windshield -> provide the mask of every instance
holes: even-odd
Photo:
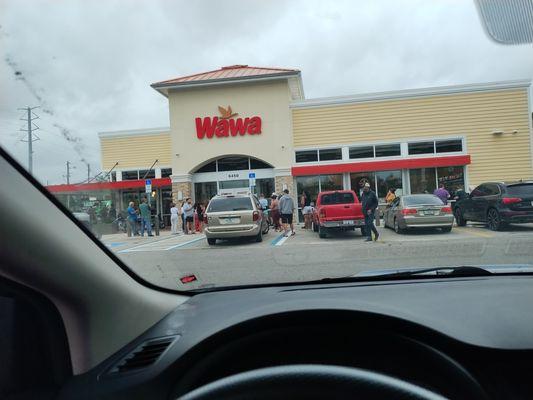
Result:
[[[403,199],[404,205],[408,206],[425,205],[444,205],[443,201],[436,196],[432,195],[419,195],[415,196],[404,196]]]
[[[532,115],[533,43],[502,44],[490,37],[474,0],[321,1],[179,0],[45,1],[1,0],[0,5],[0,87],[0,144],[69,211],[101,242],[100,250],[116,256],[123,268],[158,287],[180,291],[311,281],[411,268],[533,264],[533,218]]]
[[[507,186],[507,192],[509,195],[520,196],[533,196],[533,184],[521,184],[517,185],[511,185]]]
[[[209,203],[207,211],[210,212],[236,211],[249,210],[253,210],[253,206],[251,200],[248,198],[219,198],[217,199],[212,199]]]
[[[347,204],[354,203],[354,197],[352,193],[332,193],[330,194],[326,194],[322,195],[321,199],[321,203],[325,205],[328,204]]]

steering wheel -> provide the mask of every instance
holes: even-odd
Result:
[[[360,369],[327,365],[306,365],[292,365],[264,368],[237,374],[212,382],[194,390],[181,397],[182,400],[206,400],[210,399],[225,400],[258,399],[262,400],[273,399],[354,399],[362,400],[369,399],[375,400],[384,399],[413,400],[442,400],[446,398],[418,386],[384,375]]]

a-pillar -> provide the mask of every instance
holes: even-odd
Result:
[[[180,175],[171,175],[172,183],[172,199],[175,204],[181,201],[183,201],[187,198],[192,196],[192,175],[188,174],[184,174]]]

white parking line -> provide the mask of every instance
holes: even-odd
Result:
[[[190,240],[183,242],[184,237],[183,235],[179,235],[148,243],[145,243],[122,250],[118,251],[118,253],[143,252],[167,251],[175,248],[182,247],[200,240],[205,239],[205,234]]]
[[[175,248],[183,247],[185,246],[199,241],[205,239],[205,235],[203,235],[201,236],[196,238],[192,240],[182,243],[166,248],[165,251],[171,250]]]

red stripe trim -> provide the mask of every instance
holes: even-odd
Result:
[[[437,167],[465,165],[472,163],[470,155],[462,155],[460,156],[434,157],[426,158],[416,158],[393,160],[373,161],[323,165],[301,166],[292,167],[292,176],[299,176],[325,174],[334,174],[348,172],[378,171],[402,169]]]
[[[100,182],[84,184],[54,185],[46,186],[46,189],[53,193],[70,192],[89,191],[114,190],[136,188],[145,188],[145,180],[125,180],[127,181],[113,182]],[[156,179],[152,178],[152,187],[171,186],[171,178],[162,178]]]

